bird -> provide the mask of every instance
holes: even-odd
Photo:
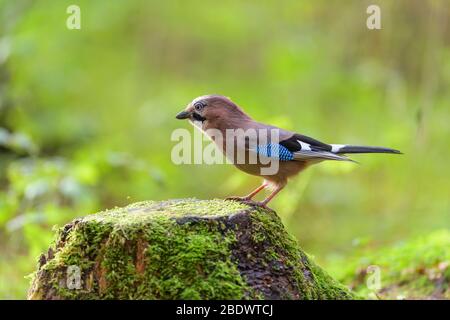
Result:
[[[271,210],[267,205],[286,185],[289,179],[295,176],[310,166],[326,160],[339,161],[348,161],[357,162],[345,156],[348,154],[375,153],[402,154],[399,150],[383,147],[350,145],[346,144],[328,144],[306,135],[262,123],[254,120],[240,107],[229,98],[218,94],[210,94],[197,97],[187,105],[185,109],[177,114],[176,118],[181,120],[186,119],[210,138],[231,162],[239,169],[248,174],[258,176],[264,179],[261,185],[244,197],[230,197],[226,199],[250,203]],[[245,132],[256,132],[256,136],[246,136],[243,143],[239,144],[237,140],[241,136],[237,135],[227,139],[227,131]],[[274,173],[263,172],[263,168],[267,168],[267,159],[278,162],[278,170]],[[252,201],[258,193],[266,188],[270,188],[271,192],[263,201]],[[257,161],[249,161],[251,155],[257,155]],[[271,133],[276,133],[276,139],[273,139]],[[243,157],[239,158],[239,152],[244,153]],[[216,137],[221,134],[220,139]]]

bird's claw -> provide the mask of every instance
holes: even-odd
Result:
[[[250,199],[246,197],[230,196],[232,197],[227,197],[226,200],[239,201],[249,201]]]
[[[240,197],[234,196],[236,197],[227,197],[226,200],[233,201],[235,201],[250,205],[254,207],[258,207],[272,212],[276,212],[274,210],[268,207],[265,203],[261,202],[254,201],[248,198],[244,197]]]
[[[224,200],[233,201],[240,202],[248,204],[252,203],[254,202],[250,199],[246,197],[240,197],[234,196],[232,197],[228,197]]]

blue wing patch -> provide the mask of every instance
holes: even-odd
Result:
[[[294,160],[294,157],[292,152],[282,145],[278,144],[268,143],[270,144],[262,145],[258,145],[256,149],[256,152],[260,155],[267,157],[277,158],[281,161],[289,161]]]

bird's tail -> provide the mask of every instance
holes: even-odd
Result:
[[[401,154],[403,153],[398,150],[392,149],[391,148],[379,147],[365,146],[343,145],[333,144],[332,147],[332,152],[338,154],[359,153],[384,153],[397,154]]]

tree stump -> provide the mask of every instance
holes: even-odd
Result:
[[[233,201],[184,199],[159,202],[141,202],[122,208],[118,208],[76,219],[58,230],[54,243],[40,258],[38,269],[33,275],[28,299],[351,299],[355,296],[345,287],[332,278],[313,262],[311,258],[298,247],[296,242],[286,231],[276,213]]]

